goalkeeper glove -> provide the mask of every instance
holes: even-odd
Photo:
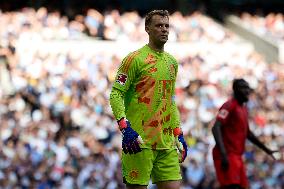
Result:
[[[177,141],[176,140],[177,147],[181,155],[180,160],[178,161],[182,162],[186,159],[187,155],[188,146],[187,145],[184,139],[183,134],[180,128],[175,128],[174,131],[174,136],[176,137]]]
[[[135,130],[132,129],[131,126],[130,122],[125,118],[123,118],[118,121],[119,128],[122,133],[122,147],[125,154],[129,153],[130,154],[135,154],[141,151],[142,151],[139,145],[140,144],[143,142],[142,139]]]

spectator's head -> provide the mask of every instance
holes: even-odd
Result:
[[[148,33],[149,37],[149,41],[153,43],[158,46],[164,45],[167,41],[168,40],[169,28],[169,14],[167,10],[153,10],[146,15],[145,22],[145,31]]]
[[[234,79],[233,82],[232,89],[233,87],[234,96],[238,102],[242,104],[243,103],[247,102],[249,98],[249,94],[253,91],[252,90],[249,85],[247,81],[246,81],[242,78],[238,78],[240,79]]]

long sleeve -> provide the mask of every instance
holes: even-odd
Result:
[[[110,96],[110,104],[114,115],[117,121],[123,117],[126,117],[126,114],[125,99],[124,97],[129,89],[130,86],[136,77],[137,68],[135,58],[135,56],[139,53],[135,51],[135,52],[131,53],[126,57],[123,59],[122,63],[118,69],[115,82],[113,83],[112,90]]]
[[[176,102],[175,86],[178,70],[178,65],[177,61],[174,62],[177,63],[173,65],[174,73],[174,77],[172,93],[172,102],[171,106],[172,122],[172,128],[180,127],[180,115]]]
[[[125,113],[124,98],[124,93],[118,89],[113,87],[110,96],[110,104],[114,115],[117,121],[118,120],[122,118],[122,117],[126,117]]]
[[[180,127],[180,114],[178,108],[176,104],[177,103],[173,101],[171,109],[172,117],[172,126],[173,128]],[[175,98],[174,96],[173,98]]]

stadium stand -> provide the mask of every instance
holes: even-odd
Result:
[[[134,11],[121,14],[116,10],[101,12],[94,9],[88,10],[86,15],[77,15],[73,20],[69,20],[58,12],[49,12],[44,8],[37,9],[27,8],[20,11],[4,12],[0,13],[0,158],[0,188],[74,188],[103,188],[110,189],[123,188],[120,167],[121,136],[117,128],[108,103],[108,98],[115,71],[125,53],[145,42],[143,19]],[[255,133],[270,146],[284,150],[284,144],[284,64],[269,64],[262,55],[256,52],[253,46],[200,12],[196,12],[188,16],[176,12],[171,15],[172,23],[170,41],[166,48],[178,57],[180,63],[177,85],[177,101],[180,111],[184,133],[190,146],[189,157],[182,166],[184,176],[183,189],[203,188],[201,189],[217,188],[211,153],[214,142],[211,132],[213,118],[218,108],[230,94],[230,83],[234,77],[244,76],[248,80],[255,91],[248,105],[250,110],[250,124]],[[245,156],[251,189],[280,189],[284,187],[284,168],[283,157],[279,156],[276,162],[248,143]],[[122,43],[126,44],[121,49]]]

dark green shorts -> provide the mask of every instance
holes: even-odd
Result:
[[[176,149],[165,150],[161,150],[143,149],[142,152],[135,154],[126,154],[122,153],[122,172],[125,185],[126,184],[148,185],[151,177],[153,184],[161,181],[170,181],[181,180],[181,176],[180,165],[178,158],[178,154]]]

